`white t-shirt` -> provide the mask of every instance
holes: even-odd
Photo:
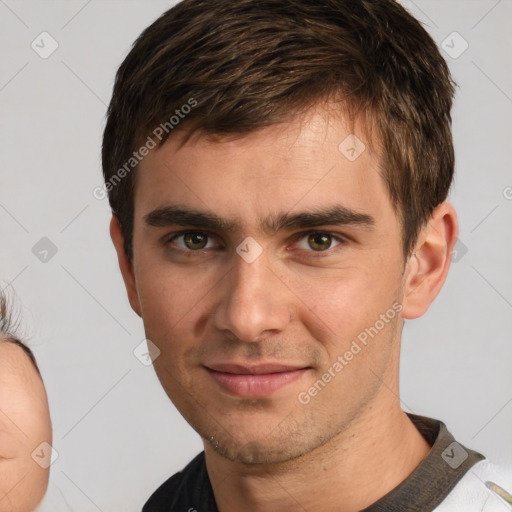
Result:
[[[482,460],[471,467],[438,507],[433,512],[512,512],[512,468],[499,467],[486,460]]]

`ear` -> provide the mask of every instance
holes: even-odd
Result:
[[[120,223],[117,217],[113,214],[110,224],[110,235],[116,251],[119,265],[126,289],[131,308],[141,317],[141,310],[136,285],[132,263],[129,261],[124,248],[124,238],[122,232]]]
[[[422,316],[429,308],[441,289],[446,279],[450,267],[452,254],[458,235],[458,224],[455,210],[451,204],[444,202],[437,206],[427,224],[422,228],[412,254],[408,259],[404,276],[402,317],[406,319],[413,319]]]

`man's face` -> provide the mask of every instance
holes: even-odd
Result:
[[[367,146],[355,160],[359,149],[349,139],[338,148],[351,132],[342,120],[318,108],[296,122],[272,126],[234,140],[215,141],[195,137],[179,150],[180,132],[176,132],[159,150],[151,152],[139,165],[134,206],[133,267],[137,295],[130,302],[143,319],[147,338],[161,350],[153,365],[166,393],[193,428],[224,457],[243,462],[280,462],[305,454],[333,438],[362,413],[372,408],[381,410],[396,399],[392,391],[397,381],[401,317],[395,306],[401,303],[404,268],[401,230],[379,167],[380,159],[359,129],[354,132]],[[314,216],[338,209],[339,216],[321,220]]]

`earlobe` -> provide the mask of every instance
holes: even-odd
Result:
[[[142,316],[136,285],[133,267],[126,254],[124,247],[124,239],[120,223],[117,217],[113,214],[110,224],[110,235],[116,251],[119,265],[126,289],[129,301],[132,308],[139,316]]]
[[[427,311],[444,284],[451,264],[451,255],[458,236],[458,224],[455,210],[451,204],[445,202],[437,206],[429,221],[421,230],[413,253],[409,258],[404,276],[402,317],[408,319],[412,319],[420,317]]]

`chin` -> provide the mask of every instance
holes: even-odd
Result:
[[[196,429],[210,447],[219,455],[233,462],[244,464],[275,464],[288,462],[302,456],[323,444],[325,438],[318,432],[310,432],[307,436],[308,429],[301,432],[296,432],[289,428],[287,432],[276,427],[268,433],[255,425],[250,428],[244,429],[239,426],[235,429],[211,429],[205,436],[201,431]],[[230,432],[237,432],[231,436]]]
[[[286,462],[302,455],[301,450],[296,445],[292,447],[282,445],[278,446],[270,446],[266,440],[252,440],[245,443],[237,443],[232,440],[223,441],[209,438],[207,441],[217,453],[228,460],[242,464],[273,464]]]

